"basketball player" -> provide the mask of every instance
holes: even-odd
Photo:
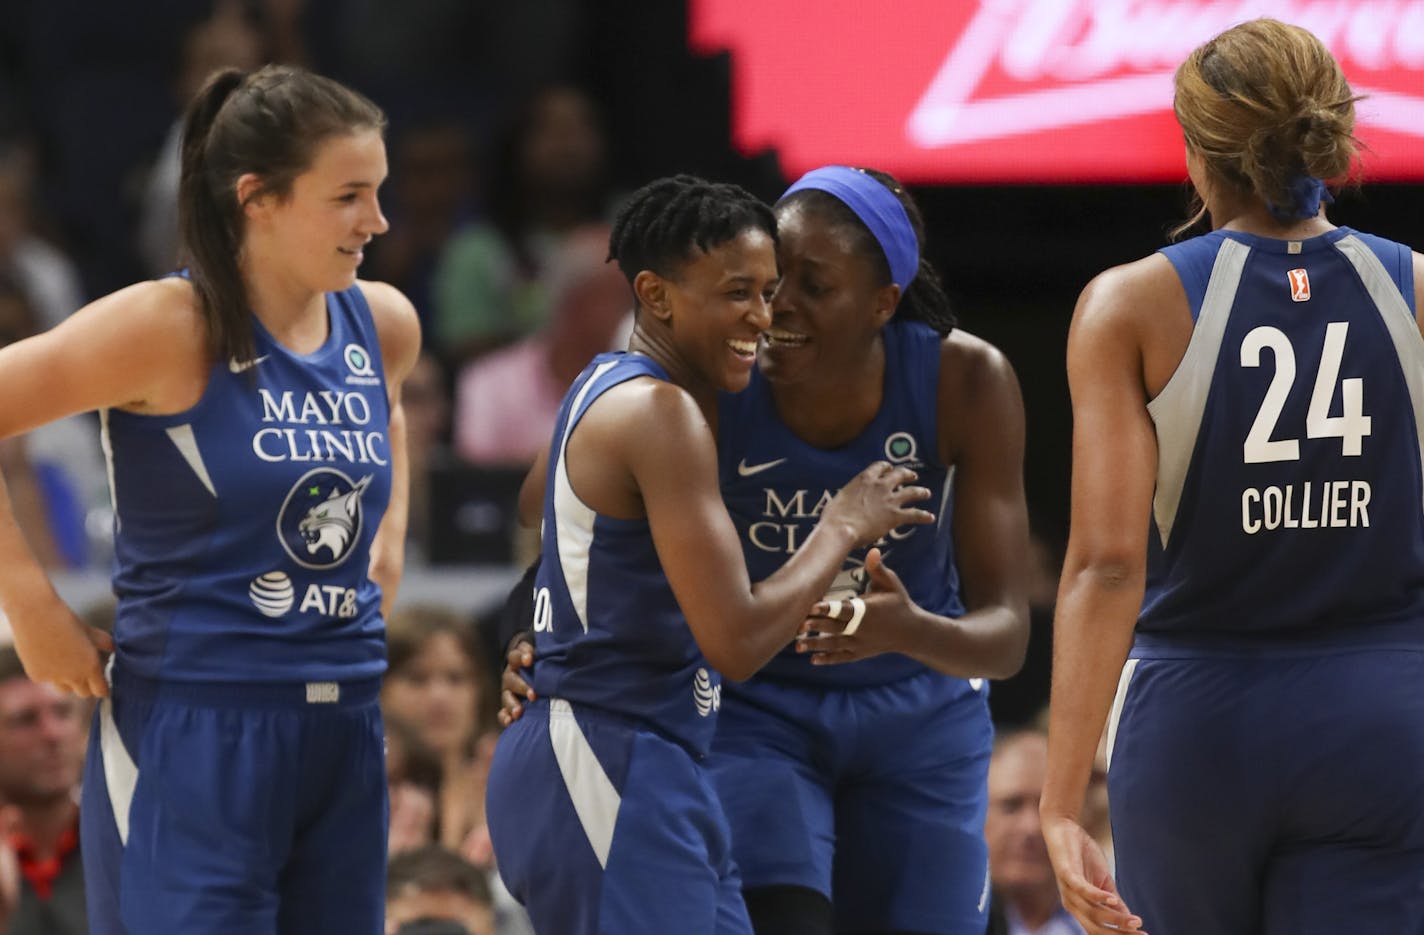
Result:
[[[753,923],[761,935],[844,932],[982,933],[987,917],[986,781],[992,735],[983,678],[1010,676],[1021,663],[1027,637],[1027,519],[1022,482],[1023,412],[1016,379],[1002,355],[983,341],[957,330],[934,268],[920,257],[922,222],[910,195],[887,174],[826,166],[797,181],[776,206],[781,274],[768,329],[747,391],[721,397],[717,434],[722,490],[754,579],[770,575],[799,550],[827,497],[877,458],[913,467],[942,510],[935,526],[901,528],[847,562],[795,648],[788,647],[751,681],[724,686],[724,709],[709,763],[732,827],[733,849]],[[516,715],[523,684],[507,670],[504,718]]]
[[[1175,75],[1175,112],[1185,135],[1188,170],[1213,231],[1099,275],[1081,294],[1069,338],[1068,365],[1075,417],[1073,519],[1056,625],[1049,775],[1042,800],[1043,827],[1066,906],[1092,934],[1140,928],[1156,935],[1305,934],[1424,931],[1424,573],[1424,438],[1424,347],[1418,322],[1424,259],[1403,246],[1332,224],[1326,219],[1327,185],[1348,177],[1356,157],[1353,91],[1319,39],[1300,28],[1264,18],[1232,28],[1193,51]],[[1109,782],[1117,881],[1078,818],[1097,740],[1111,706]]]
[[[932,514],[906,504],[929,496],[910,468],[878,460],[828,499],[791,560],[754,586],[719,491],[717,453],[708,424],[716,422],[718,393],[744,389],[755,367],[758,338],[770,324],[769,299],[777,283],[775,219],[769,209],[740,188],[679,176],[652,183],[635,193],[616,219],[609,250],[634,288],[637,312],[629,353],[601,354],[574,383],[561,409],[546,464],[543,553],[535,585],[533,619],[538,660],[532,674],[539,701],[499,739],[488,784],[488,819],[500,872],[541,933],[751,933],[722,813],[703,765],[722,698],[721,676],[746,679],[793,638],[808,608],[831,584],[849,553],[896,529],[933,522]]]
[[[110,646],[81,625],[40,572],[0,497],[0,597],[29,676],[87,696],[109,696],[96,713],[84,778],[81,833],[91,933],[381,933],[386,827],[382,732],[376,699],[384,662],[382,607],[395,594],[404,535],[405,451],[398,387],[418,356],[419,334],[414,308],[392,287],[355,278],[365,244],[388,227],[376,200],[386,169],[382,113],[370,101],[332,81],[292,67],[268,67],[254,73],[218,72],[186,112],[180,201],[188,275],[135,285],[90,304],[51,331],[0,351],[0,434],[10,435],[71,413],[100,409],[116,510],[116,619],[110,692],[98,651]]]

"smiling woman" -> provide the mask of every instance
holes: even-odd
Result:
[[[0,436],[77,412],[100,409],[116,510],[114,591],[119,597],[113,641],[81,626],[36,566],[0,488],[0,604],[13,625],[16,647],[31,677],[84,695],[113,696],[98,707],[83,784],[82,835],[91,933],[339,930],[373,935],[382,929],[385,784],[377,693],[384,664],[383,617],[400,576],[407,480],[399,389],[419,350],[415,310],[393,287],[356,278],[365,243],[388,228],[376,196],[386,172],[382,113],[368,100],[332,81],[296,68],[269,67],[251,74],[225,70],[212,76],[188,109],[184,133],[179,222],[188,266],[181,276],[129,286],[78,311],[54,330],[0,350]],[[54,373],[84,373],[83,381],[54,381]],[[114,649],[107,680],[99,652]]]

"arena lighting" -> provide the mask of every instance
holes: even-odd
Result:
[[[1358,105],[1358,136],[1370,147],[1363,160],[1366,180],[1424,181],[1424,0],[898,0],[758,0],[689,0],[690,43],[696,52],[731,51],[733,141],[745,153],[775,148],[789,177],[826,162],[874,165],[915,183],[988,182],[1175,182],[1185,177],[1181,138],[1171,112],[1172,73],[1193,47],[1240,21],[1266,15],[1309,28],[1333,50],[1356,91],[1368,97]]]

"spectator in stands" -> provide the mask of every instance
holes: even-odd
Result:
[[[392,224],[389,234],[373,243],[367,262],[369,277],[389,282],[404,292],[418,310],[424,333],[433,334],[433,278],[439,257],[456,230],[472,218],[474,190],[474,145],[469,128],[456,119],[437,117],[424,118],[393,132],[391,177],[385,189],[383,207]]]
[[[0,140],[0,269],[29,299],[36,317],[36,329],[44,330],[54,326],[84,304],[85,296],[78,268],[65,253],[36,233],[33,213],[35,177],[33,155],[28,148],[16,142]]]
[[[0,933],[7,935],[87,935],[82,863],[80,859],[77,790],[83,764],[85,731],[82,699],[28,679],[13,648],[0,648],[0,806],[8,807],[8,833],[0,848],[9,848],[19,870],[18,897],[8,919],[8,931],[3,927],[7,898],[0,891]]]
[[[1030,728],[1004,733],[995,741],[988,774],[988,803],[985,831],[989,852],[989,892],[991,896],[989,935],[1083,935],[1083,930],[1061,904],[1056,880],[1039,824],[1039,804],[1047,763],[1047,737],[1042,731]]]
[[[437,803],[438,819],[437,842],[448,848],[488,860],[487,836],[484,831],[484,786],[493,736],[488,728],[493,709],[493,687],[487,676],[489,671],[470,627],[450,609],[432,605],[416,605],[397,608],[387,619],[388,669],[381,695],[383,712],[405,721],[441,763],[441,780]]]
[[[267,58],[266,44],[246,5],[239,0],[217,0],[209,17],[192,25],[183,37],[179,53],[180,61],[173,92],[180,115],[173,123],[148,175],[138,221],[138,245],[146,271],[153,276],[163,276],[180,266],[178,243],[178,208],[182,112],[213,71],[226,67],[249,71],[259,67]]]
[[[488,177],[488,220],[471,225],[450,241],[435,271],[435,322],[432,342],[454,362],[464,362],[485,351],[538,330],[549,319],[550,307],[545,295],[546,263],[563,236],[586,223],[606,219],[608,197],[606,139],[593,102],[585,93],[568,85],[555,85],[537,92],[518,113],[496,149]]]
[[[559,405],[571,382],[596,354],[610,350],[633,303],[627,282],[614,265],[607,263],[609,229],[603,225],[587,225],[570,234],[553,254],[546,267],[545,292],[551,307],[551,321],[535,334],[466,366],[459,376],[456,390],[455,451],[463,459],[480,464],[530,464],[540,450],[548,447]]]
[[[413,727],[396,715],[386,713],[383,718],[385,731],[387,780],[390,800],[390,829],[387,848],[392,856],[432,844],[435,838],[438,800],[441,782],[441,764],[434,752],[427,747]]]
[[[386,890],[386,935],[496,935],[494,908],[489,883],[480,869],[451,851],[432,845],[394,857],[389,868]]]
[[[452,406],[444,368],[435,354],[425,349],[402,387],[402,405],[405,412],[408,460],[411,479],[405,567],[417,566],[427,562],[431,514],[430,486],[427,480],[431,468],[451,459],[448,441]]]

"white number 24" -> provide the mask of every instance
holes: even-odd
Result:
[[[1363,378],[1338,379],[1348,328],[1348,322],[1333,322],[1328,325],[1307,415],[1306,433],[1309,439],[1340,437],[1343,456],[1360,456],[1362,440],[1371,433],[1371,417],[1363,414]],[[1275,327],[1261,326],[1249,332],[1241,344],[1240,359],[1243,368],[1261,366],[1261,350],[1269,348],[1274,358],[1275,370],[1263,401],[1243,446],[1246,464],[1299,460],[1299,442],[1295,438],[1275,440],[1271,438],[1295,379],[1296,371],[1294,350],[1286,334]],[[1338,380],[1342,404],[1342,416],[1329,416]]]

